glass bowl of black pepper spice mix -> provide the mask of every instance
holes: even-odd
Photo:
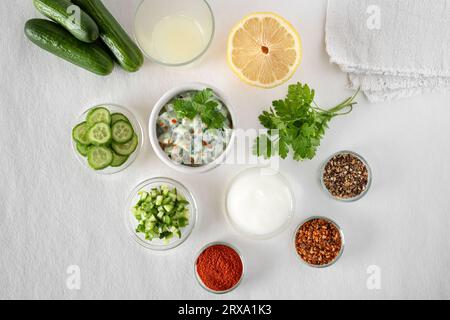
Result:
[[[330,156],[323,164],[320,171],[320,178],[321,184],[325,192],[335,200],[346,202],[353,202],[358,200],[365,196],[369,190],[372,182],[372,172],[370,167],[365,159],[357,153],[350,151],[341,151]]]
[[[296,229],[293,239],[294,247],[297,255],[303,263],[311,267],[318,268],[326,268],[335,264],[343,254],[345,245],[344,234],[340,226],[334,221],[328,218],[319,216],[313,216],[303,221]]]

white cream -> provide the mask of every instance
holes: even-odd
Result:
[[[290,189],[285,179],[278,173],[266,169],[254,168],[243,172],[232,181],[228,191],[226,202],[227,213],[231,223],[241,231],[252,236],[261,237],[271,236],[284,227],[293,215],[293,197]]]

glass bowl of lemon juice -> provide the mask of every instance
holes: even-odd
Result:
[[[190,64],[202,57],[208,49],[213,39],[215,26],[213,13],[207,1],[203,0],[143,0],[139,6],[136,13],[134,27],[134,31],[136,40],[141,49],[148,58],[157,63],[168,66],[181,66]]]

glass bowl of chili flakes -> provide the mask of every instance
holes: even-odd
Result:
[[[313,216],[301,222],[295,230],[292,243],[297,257],[298,257],[301,262],[310,267],[317,268],[326,268],[332,266],[340,259],[344,252],[345,242],[344,234],[342,228],[333,220],[329,218],[321,216]]]

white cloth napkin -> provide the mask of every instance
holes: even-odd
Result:
[[[371,102],[380,102],[430,92],[442,92],[450,89],[450,0],[328,0],[328,7],[326,29],[326,46],[331,62],[338,64],[343,71],[348,73],[350,88],[360,87]]]

